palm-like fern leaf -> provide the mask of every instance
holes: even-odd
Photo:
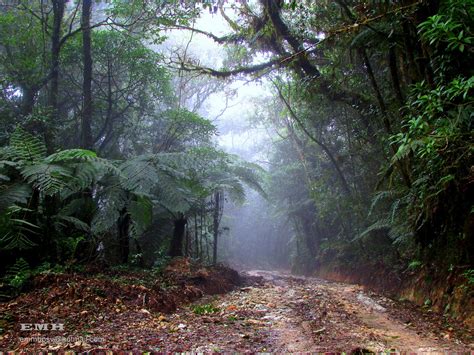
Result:
[[[21,173],[25,180],[39,190],[47,195],[52,195],[57,193],[64,189],[73,178],[73,172],[71,168],[63,165],[56,164],[38,163],[40,164],[28,165],[22,169]]]
[[[46,147],[43,141],[39,138],[35,137],[21,128],[19,126],[13,133],[10,139],[10,147],[11,151],[10,154],[14,154],[14,160],[18,160],[27,163],[32,163],[38,161],[42,159],[46,156]]]
[[[0,211],[1,211],[13,205],[18,204],[25,204],[31,195],[32,191],[31,187],[27,184],[23,183],[16,183],[11,185],[3,187],[0,191]]]

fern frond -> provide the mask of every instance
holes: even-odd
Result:
[[[178,189],[174,190],[164,189],[160,189],[157,195],[156,203],[166,209],[170,213],[185,213],[191,208],[192,204],[192,198],[189,198],[188,193],[185,189]]]
[[[58,214],[53,217],[60,223],[62,222],[66,222],[72,225],[77,229],[86,232],[90,232],[90,228],[87,223],[86,223],[75,217]],[[64,227],[66,227],[65,224]]]
[[[120,215],[119,211],[120,211],[129,204],[129,194],[118,186],[111,189],[106,189],[100,197],[98,203],[98,209],[92,220],[91,226],[91,230],[93,234],[97,235],[107,231],[115,225]]]
[[[140,195],[136,195],[136,200],[131,201],[129,207],[129,212],[135,228],[135,236],[141,235],[152,222],[153,212],[152,206],[153,208],[152,200],[148,196]]]
[[[92,151],[83,149],[71,149],[67,150],[63,150],[56,153],[50,155],[43,160],[47,163],[70,162],[73,161],[87,161],[93,158],[97,157],[96,153]]]
[[[29,264],[22,258],[18,258],[15,263],[7,269],[5,275],[3,279],[9,286],[14,288],[18,292],[24,285],[31,276],[31,272]]]
[[[396,222],[396,219],[397,213],[399,210],[399,208],[402,204],[402,199],[396,199],[392,204],[390,210],[390,222],[393,226]]]
[[[381,191],[377,192],[372,200],[371,206],[370,206],[368,215],[369,217],[371,216],[373,212],[375,207],[380,203],[385,200],[392,199],[398,194],[397,191],[393,190],[383,190],[385,191]]]
[[[255,164],[250,163],[241,161],[232,163],[230,169],[232,173],[248,186],[259,193],[261,195],[266,198],[266,193],[263,188],[261,184],[261,174],[264,174],[265,172],[261,167]]]
[[[56,164],[38,163],[40,164],[29,165],[23,168],[21,172],[22,176],[31,184],[40,191],[48,195],[56,194],[66,187],[73,179],[73,172],[70,167]]]
[[[11,231],[6,234],[0,238],[0,248],[6,250],[15,250],[13,249],[24,250],[29,249],[37,245],[37,244],[32,241],[20,231]]]
[[[46,155],[46,147],[43,141],[40,139],[27,132],[21,128],[17,127],[10,138],[10,146],[11,152],[15,155],[13,160],[18,160],[27,163],[31,163],[39,161],[43,159]]]
[[[152,186],[158,182],[158,175],[154,165],[153,157],[147,156],[139,156],[137,157],[123,162],[119,167],[121,173],[120,180],[121,185],[125,190],[132,191],[140,191],[145,193],[149,191]]]
[[[15,204],[26,204],[32,193],[31,187],[27,184],[21,183],[16,183],[18,184],[13,184],[9,186],[4,186],[0,191],[0,211],[1,211]]]
[[[23,258],[19,258],[13,265],[8,268],[5,274],[6,279],[7,278],[11,278],[21,273],[26,273],[30,272],[30,267],[28,263]]]
[[[353,239],[352,241],[356,241],[362,239],[371,233],[375,231],[385,230],[389,230],[391,227],[390,221],[387,219],[382,219],[377,221],[371,225]]]
[[[13,160],[17,161],[19,159],[18,158],[14,150],[11,146],[6,146],[4,147],[0,147],[0,161],[1,159],[3,163],[5,161],[12,162]]]
[[[402,161],[408,157],[410,153],[414,152],[420,147],[425,145],[425,143],[421,140],[414,140],[407,144],[401,144],[398,149],[394,156],[393,156],[391,160],[391,164],[393,165],[400,161]]]

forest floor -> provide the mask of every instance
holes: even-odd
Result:
[[[57,279],[47,287],[37,289],[0,306],[4,321],[7,313],[14,325],[0,334],[0,350],[30,351],[35,350],[63,350],[90,351],[102,349],[171,352],[353,352],[369,351],[428,352],[474,352],[474,335],[460,325],[430,311],[406,302],[395,301],[376,294],[366,292],[359,286],[325,281],[320,279],[292,276],[281,272],[251,271],[243,275],[244,284],[230,291],[231,284],[235,282],[235,275],[227,269],[222,272],[203,269],[184,278],[174,271],[174,285],[165,292],[161,279],[159,297],[146,282],[140,285],[93,278]],[[65,331],[20,333],[17,322],[54,322],[63,319]],[[211,283],[217,285],[217,289],[210,288]],[[73,285],[73,292],[68,285]],[[170,297],[163,296],[167,292]]]

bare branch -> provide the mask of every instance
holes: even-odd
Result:
[[[208,32],[202,30],[187,26],[181,25],[173,25],[175,26],[165,28],[168,30],[171,29],[178,29],[191,31],[195,33],[201,34],[213,40],[217,43],[222,44],[236,44],[242,42],[245,38],[244,36],[237,34],[232,34],[220,37]]]

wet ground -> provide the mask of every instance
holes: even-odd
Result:
[[[222,295],[206,296],[194,303],[183,306],[171,314],[166,314],[150,311],[145,307],[127,308],[118,303],[114,312],[100,313],[79,332],[84,336],[55,343],[48,339],[43,343],[24,340],[16,349],[87,350],[109,349],[116,350],[146,350],[166,352],[330,352],[376,352],[387,351],[427,353],[446,352],[474,352],[474,339],[471,333],[458,324],[453,323],[427,309],[421,309],[409,303],[394,301],[378,295],[364,292],[360,286],[330,282],[315,278],[295,277],[283,273],[264,271],[252,271],[247,273],[247,279],[254,280],[252,284]]]
[[[405,305],[377,295],[368,295],[359,286],[329,282],[314,278],[296,277],[279,273],[264,271],[253,271],[248,274],[264,277],[265,282],[257,287],[249,287],[230,293],[214,302],[219,307],[229,311],[201,319],[212,326],[206,326],[199,321],[191,325],[189,332],[198,332],[204,335],[202,339],[196,339],[193,349],[199,351],[231,351],[322,352],[332,351],[345,352],[371,351],[378,352],[390,350],[400,352],[468,352],[474,350],[471,336],[468,332],[443,321],[440,317],[428,311],[421,311],[410,305]],[[232,325],[225,321],[231,317],[236,318]]]

